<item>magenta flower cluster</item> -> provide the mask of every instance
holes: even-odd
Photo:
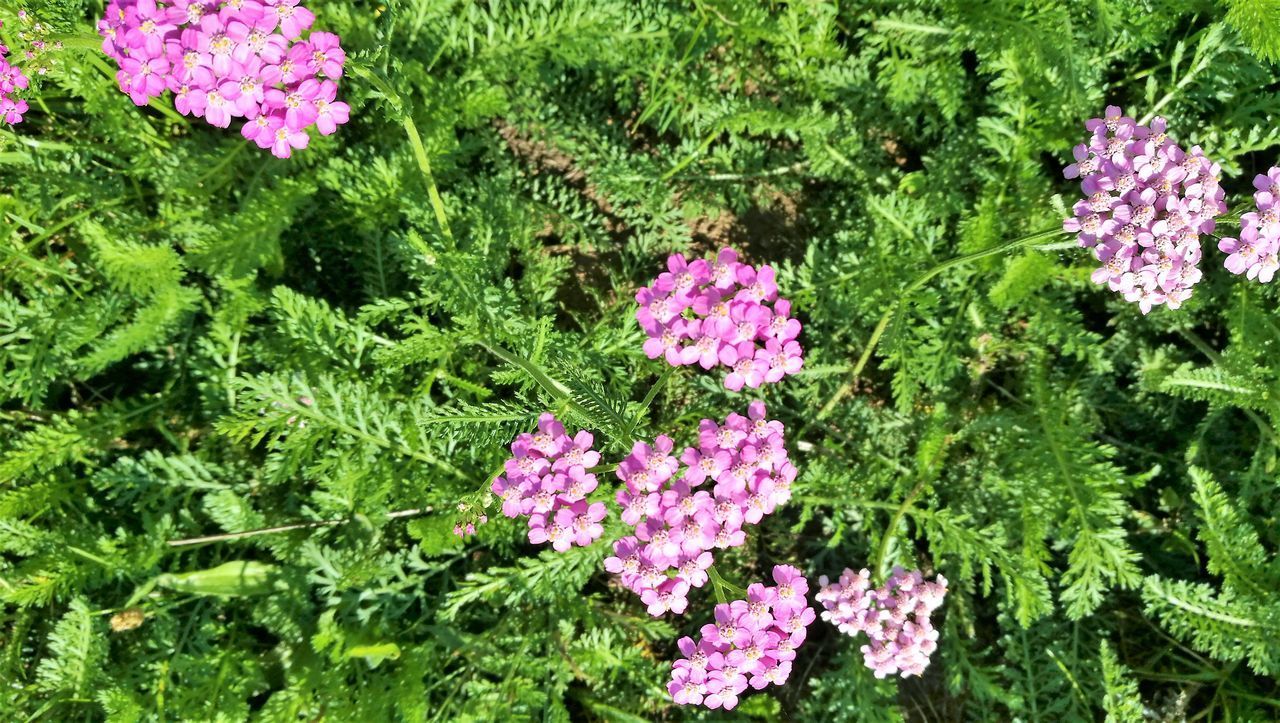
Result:
[[[0,43],[0,120],[11,125],[21,122],[28,109],[28,104],[22,99],[16,96],[17,92],[28,88],[29,82],[22,70],[10,64],[7,59],[9,49],[4,45]]]
[[[1245,274],[1248,279],[1264,283],[1271,281],[1280,265],[1280,260],[1277,256],[1280,251],[1280,167],[1272,167],[1267,174],[1258,174],[1254,180],[1255,192],[1254,197],[1256,211],[1242,214],[1240,237],[1224,237],[1218,243],[1219,250],[1229,255],[1223,264],[1233,275]]]
[[[313,31],[305,41],[301,35],[311,27],[315,14],[294,0],[174,0],[166,5],[152,0],[110,0],[98,26],[104,52],[118,63],[118,86],[140,107],[167,90],[173,91],[175,107],[181,114],[201,117],[214,126],[227,129],[233,119],[243,118],[242,136],[281,159],[309,145],[308,129],[314,126],[323,136],[331,134],[349,119],[349,107],[335,98],[346,57],[336,34]]]
[[[670,611],[679,614],[686,610],[688,590],[704,586],[708,580],[707,568],[713,563],[712,550],[741,546],[745,540],[744,525],[755,524],[789,498],[797,470],[789,461],[781,422],[767,420],[764,402],[751,402],[746,418],[733,412],[722,425],[706,419],[701,421],[698,448],[686,447],[677,460],[672,439],[660,435],[652,445],[637,442],[630,455],[619,464],[616,475],[626,484],[617,494],[623,521],[636,531],[614,542],[614,555],[605,560],[606,571],[618,574],[623,585],[639,595],[651,615],[658,616]],[[709,480],[714,483],[710,492],[701,488]]]
[[[1088,142],[1073,149],[1076,162],[1066,167],[1064,177],[1080,178],[1084,197],[1073,206],[1074,216],[1063,221],[1063,230],[1077,234],[1081,247],[1092,248],[1101,265],[1092,276],[1094,283],[1105,284],[1139,306],[1143,315],[1161,303],[1175,309],[1188,299],[1202,274],[1197,265],[1201,257],[1200,234],[1214,231],[1215,218],[1226,211],[1219,182],[1220,167],[1208,159],[1197,145],[1187,152],[1167,135],[1165,119],[1155,118],[1149,127],[1124,116],[1119,107],[1107,106],[1105,117],[1088,120],[1084,126],[1092,135]]]
[[[668,690],[676,704],[701,705],[711,709],[733,709],[748,686],[758,690],[772,684],[781,686],[789,678],[797,649],[805,640],[808,626],[815,620],[814,611],[807,603],[808,582],[795,567],[780,565],[773,568],[774,587],[756,583],[747,588],[746,599],[717,605],[714,610],[714,622],[703,625],[699,642],[684,636],[677,643],[683,657],[674,662]]]
[[[490,490],[502,499],[502,513],[510,519],[528,515],[528,540],[535,545],[550,542],[555,551],[564,552],[574,545],[587,546],[602,535],[606,507],[602,502],[588,503],[586,497],[598,487],[597,476],[585,470],[598,464],[601,455],[592,449],[593,435],[583,430],[570,439],[563,425],[549,412],[540,416],[536,432],[518,435],[510,447],[513,457],[505,462],[505,476],[495,477]],[[472,526],[466,533],[475,532]]]
[[[851,636],[864,631],[870,642],[861,647],[865,663],[879,679],[896,673],[904,677],[921,675],[928,664],[930,656],[937,646],[938,632],[931,624],[930,615],[943,601],[947,587],[947,580],[939,574],[934,582],[926,582],[919,571],[907,572],[896,566],[890,577],[882,586],[872,589],[869,572],[865,569],[855,573],[847,568],[836,583],[829,583],[826,575],[819,578],[820,589],[815,598],[826,608],[821,617],[834,624],[842,632]]]
[[[774,269],[766,264],[759,269],[739,261],[735,250],[722,249],[713,263],[700,258],[692,262],[677,253],[668,257],[668,270],[635,294],[639,307],[635,315],[648,337],[643,349],[650,359],[662,357],[672,366],[697,364],[708,370],[719,365],[730,368],[723,385],[733,391],[779,381],[785,376],[799,372],[803,364],[803,350],[796,340],[802,325],[790,315],[790,301],[779,298]]]

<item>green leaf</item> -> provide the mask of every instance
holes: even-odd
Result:
[[[158,586],[188,594],[229,597],[261,595],[272,591],[279,570],[278,566],[252,561],[231,561],[213,568],[182,573],[160,575],[155,579]]]

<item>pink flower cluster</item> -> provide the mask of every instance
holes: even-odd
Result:
[[[330,135],[349,118],[349,106],[336,100],[338,78],[342,76],[346,57],[336,34],[315,31],[304,41],[301,34],[312,26],[315,15],[296,0],[175,0],[167,5],[151,0],[110,0],[98,26],[104,52],[118,63],[117,82],[137,106],[172,90],[175,106],[181,114],[201,117],[214,126],[227,129],[233,118],[243,118],[242,136],[283,159],[309,144],[307,129],[313,126],[323,135]]]
[[[1248,279],[1264,283],[1271,281],[1280,265],[1277,255],[1280,250],[1280,167],[1272,167],[1267,174],[1258,174],[1253,181],[1257,190],[1254,195],[1256,211],[1244,214],[1241,219],[1241,231],[1238,238],[1225,237],[1220,240],[1218,246],[1220,251],[1229,254],[1224,265],[1233,274],[1245,274]]]
[[[748,588],[746,599],[716,606],[714,612],[715,622],[703,625],[698,643],[689,637],[680,638],[677,645],[684,657],[674,662],[668,690],[677,704],[733,709],[748,685],[758,690],[772,684],[783,685],[789,677],[797,648],[805,641],[808,626],[815,620],[814,610],[806,602],[808,582],[795,567],[780,565],[773,568],[774,588],[756,582]]]
[[[622,520],[635,528],[635,533],[613,543],[614,556],[605,559],[606,570],[620,575],[621,583],[639,595],[653,617],[669,611],[679,614],[686,610],[689,588],[700,588],[708,582],[707,568],[714,562],[711,550],[740,546],[745,542],[744,525],[755,524],[789,498],[797,470],[789,461],[781,422],[767,420],[764,402],[751,402],[747,417],[732,413],[722,426],[704,418],[700,425],[699,446],[684,449],[678,460],[673,453],[673,441],[663,434],[652,446],[639,441],[616,469],[626,488],[618,490],[617,501],[623,509]],[[708,480],[715,482],[711,492],[699,488]]]
[[[649,338],[644,345],[645,354],[653,360],[661,356],[672,366],[699,364],[705,370],[722,364],[730,369],[724,381],[725,388],[738,392],[744,385],[754,389],[800,371],[803,364],[803,350],[796,340],[802,325],[790,315],[790,301],[779,298],[774,269],[766,264],[759,269],[738,261],[735,250],[722,249],[713,263],[700,258],[690,263],[683,255],[673,254],[667,260],[668,271],[659,275],[650,286],[640,289],[635,296],[639,306],[636,316]]]
[[[860,631],[867,633],[870,643],[861,647],[866,666],[874,671],[877,678],[900,673],[903,678],[922,674],[937,646],[938,633],[930,621],[930,615],[941,604],[946,593],[947,580],[941,574],[932,582],[926,582],[919,571],[907,572],[896,566],[889,579],[879,587],[872,590],[869,573],[865,568],[857,573],[847,568],[836,583],[829,583],[826,575],[819,578],[821,588],[815,597],[825,608],[822,618],[836,625],[841,632],[852,636]]]
[[[585,497],[598,487],[597,476],[585,470],[598,464],[601,455],[592,449],[593,437],[588,431],[580,431],[572,439],[566,434],[564,426],[549,413],[543,413],[539,419],[537,432],[520,434],[511,445],[512,458],[505,462],[506,476],[495,477],[490,490],[502,499],[502,514],[513,519],[523,515],[529,517],[529,541],[534,544],[550,542],[556,551],[564,552],[573,545],[587,546],[602,535],[606,507],[602,502],[588,503]]]
[[[23,115],[28,109],[28,104],[23,100],[14,96],[18,91],[27,89],[29,84],[27,77],[20,69],[11,65],[6,58],[10,49],[0,43],[0,120],[11,125],[21,122]]]
[[[1122,294],[1127,301],[1138,303],[1143,315],[1161,303],[1175,309],[1190,297],[1192,288],[1202,277],[1197,265],[1201,257],[1200,234],[1213,231],[1216,217],[1226,211],[1219,182],[1220,167],[1208,159],[1197,145],[1187,152],[1167,136],[1165,119],[1155,118],[1150,127],[1136,123],[1115,106],[1107,106],[1105,118],[1088,120],[1084,127],[1093,134],[1088,142],[1073,149],[1076,162],[1064,168],[1065,178],[1080,178],[1084,197],[1073,206],[1074,216],[1063,221],[1063,230],[1078,234],[1079,245],[1092,249],[1102,266],[1093,273],[1092,280]]]

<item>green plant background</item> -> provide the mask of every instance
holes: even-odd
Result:
[[[631,298],[673,251],[700,254],[731,244],[753,263],[772,263],[805,326],[806,371],[762,391],[801,471],[793,499],[716,566],[737,585],[761,579],[773,564],[796,564],[813,577],[883,561],[945,574],[952,588],[938,616],[942,644],[923,679],[876,681],[863,666],[857,642],[818,622],[787,686],[744,698],[740,716],[783,720],[1274,720],[1280,717],[1280,498],[1276,493],[1280,317],[1275,290],[1230,276],[1207,236],[1203,280],[1183,309],[1146,315],[1087,279],[1093,261],[1064,236],[957,265],[903,293],[938,263],[1057,226],[1078,190],[1059,171],[1105,103],[1170,118],[1171,135],[1220,162],[1233,213],[1248,208],[1251,177],[1274,163],[1280,145],[1277,2],[813,2],[601,0],[313,2],[318,27],[340,33],[351,57],[340,95],[353,106],[351,123],[285,163],[201,122],[129,103],[94,42],[95,0],[43,0],[21,4],[67,45],[31,94],[27,122],[0,130],[0,703],[4,720],[669,720],[718,716],[673,706],[664,689],[677,639],[710,618],[710,592],[696,593],[685,616],[654,619],[603,572],[604,543],[558,556],[527,545],[522,525],[497,513],[467,542],[452,536],[459,503],[477,505],[512,436],[548,409],[593,432],[608,462],[661,431],[686,444],[702,417],[721,418],[755,396],[724,391],[717,376],[646,360]],[[0,36],[20,52],[15,2],[4,0]],[[885,334],[855,380],[853,370],[887,309]]]

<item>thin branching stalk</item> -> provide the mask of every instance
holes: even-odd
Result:
[[[431,205],[442,234],[451,247],[455,244],[445,207],[431,168],[430,159],[412,116],[409,106],[381,71],[371,66],[352,62],[349,67],[352,71],[371,82],[397,111],[426,186]],[[419,252],[428,253],[426,249],[419,249]]]
[[[166,544],[171,547],[184,547],[236,540],[303,529],[312,529],[339,525],[351,522],[355,518],[349,517],[337,519],[296,523],[233,533],[229,533],[173,540],[169,540]],[[430,512],[434,509],[429,506],[424,508],[403,510],[387,513],[387,519],[398,519],[416,516]]]
[[[915,292],[936,276],[949,269],[988,257],[1001,254],[1054,237],[1064,232],[1060,228],[1037,232],[1018,238],[1001,245],[968,254],[948,260],[928,270],[903,289],[896,299],[883,314],[873,331],[861,355],[855,364],[848,380],[819,411],[816,419],[825,419],[846,396],[853,391],[865,367],[898,308]]]

